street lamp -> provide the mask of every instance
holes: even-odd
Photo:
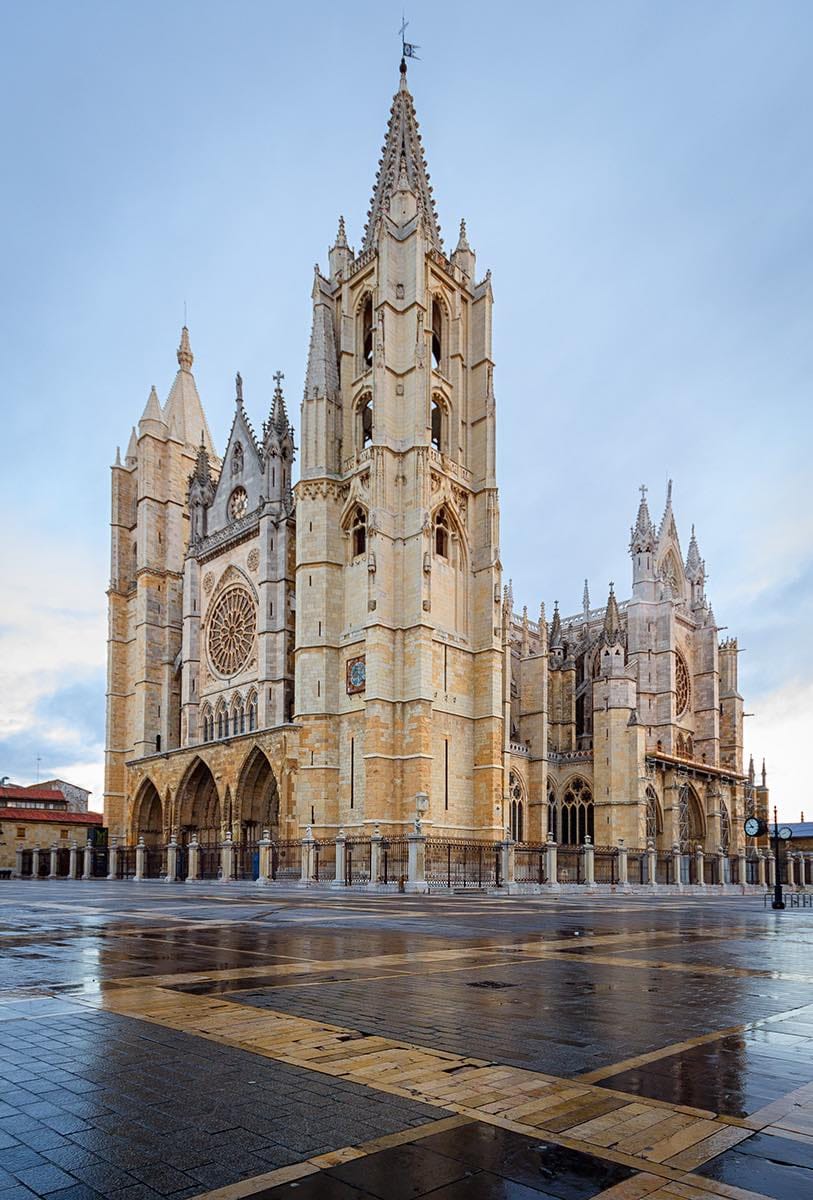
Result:
[[[792,837],[792,829],[788,826],[778,826],[777,806],[775,806],[772,838],[774,857],[774,896],[771,907],[776,910],[781,910],[786,908],[783,896],[780,865],[780,843],[789,841]],[[745,820],[744,829],[747,836],[753,838],[765,835],[768,831],[768,822],[761,818],[751,816]]]

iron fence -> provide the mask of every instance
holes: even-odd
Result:
[[[407,837],[385,837],[381,844],[381,870],[379,881],[386,885],[393,883],[402,884],[408,878],[408,849],[409,843]]]
[[[545,845],[535,845],[522,843],[517,845],[514,850],[515,882],[520,883],[535,883],[542,884],[547,882],[547,850]]]
[[[740,860],[738,856],[735,856],[729,860],[729,881],[733,884],[739,884],[743,881],[740,880]]]
[[[296,880],[301,879],[302,857],[302,849],[301,842],[297,840],[285,840],[274,842],[271,849],[271,879]]]
[[[102,849],[93,848],[91,851],[91,878],[106,878],[109,873],[109,852],[106,848]]]
[[[259,846],[257,842],[251,841],[244,843],[235,843],[233,849],[233,878],[240,880],[257,880],[259,876]]]
[[[134,846],[119,846],[117,854],[117,870],[116,874],[118,879],[134,878],[136,871],[136,851]]]
[[[348,839],[345,843],[345,882],[346,886],[362,885],[370,882],[371,868],[371,844],[370,839]]]
[[[557,882],[562,883],[575,883],[580,884],[584,883],[584,875],[583,852],[581,846],[563,845],[558,847],[557,860]]]
[[[31,850],[23,850],[21,856],[21,877],[31,877],[33,873],[33,855]]]
[[[599,884],[617,884],[619,879],[618,866],[618,849],[611,847],[598,847],[594,848],[594,883]]]
[[[166,876],[167,866],[166,862],[167,856],[166,849],[161,847],[145,847],[144,864],[144,872],[145,878],[152,879],[162,878]]]
[[[430,839],[426,841],[425,878],[430,889],[479,889],[502,886],[501,871],[501,847],[499,843],[473,842],[455,839]]]
[[[627,877],[630,884],[642,885],[648,882],[648,853],[645,847],[630,847],[627,853]]]
[[[205,846],[201,845],[198,853],[199,869],[199,879],[204,880],[215,880],[221,877],[221,853],[219,847],[211,845]]]
[[[745,882],[750,885],[759,885],[759,859],[754,856],[746,858],[746,875]]]
[[[715,885],[720,882],[719,873],[719,863],[716,856],[705,856],[703,864],[703,881],[705,885]]]
[[[318,842],[313,843],[312,855],[313,853],[312,863],[313,877],[318,882],[330,882],[336,879],[336,847],[334,841]]]
[[[667,852],[658,852],[656,859],[656,882],[660,884],[672,884],[675,882],[674,877],[674,858],[672,854]]]

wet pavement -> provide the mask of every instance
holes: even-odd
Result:
[[[0,1200],[181,1199],[219,1190],[219,1200],[253,1196],[506,1197],[555,1196],[565,1200],[732,1196],[813,1197],[813,912],[764,910],[760,897],[385,897],[339,891],[258,890],[250,885],[18,881],[0,884]]]

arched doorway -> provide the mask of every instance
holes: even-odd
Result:
[[[216,846],[220,841],[222,829],[221,804],[216,784],[210,768],[202,759],[197,758],[190,767],[179,788],[178,797],[178,812],[179,834],[182,844],[188,844],[195,835],[201,846]]]
[[[164,833],[163,806],[157,789],[150,779],[146,779],[142,785],[137,796],[134,808],[134,836],[136,841],[143,836],[145,845],[152,847],[163,845],[165,840]]]
[[[245,842],[257,842],[262,836],[263,830],[268,829],[273,839],[277,835],[279,820],[279,793],[276,777],[266,754],[256,745],[249,753],[241,770],[237,790],[237,809],[240,825],[240,841]]]

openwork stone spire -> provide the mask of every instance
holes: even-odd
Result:
[[[641,497],[635,526],[631,529],[630,552],[634,554],[654,551],[656,540],[656,531],[650,515],[646,498],[647,489],[645,485],[640,485]]]
[[[621,640],[621,621],[617,602],[614,591],[614,585],[611,581],[609,588],[609,593],[605,616],[603,632],[605,643],[614,644]]]
[[[190,344],[188,327],[185,324],[182,329],[180,343],[177,352],[177,358],[179,366],[182,370],[190,371],[192,367],[194,359]]]
[[[364,235],[363,250],[372,248],[394,192],[406,183],[415,195],[421,220],[427,237],[439,249],[443,249],[439,226],[412,97],[407,87],[405,63],[402,62],[400,84],[392,104],[385,143],[383,148]]]

